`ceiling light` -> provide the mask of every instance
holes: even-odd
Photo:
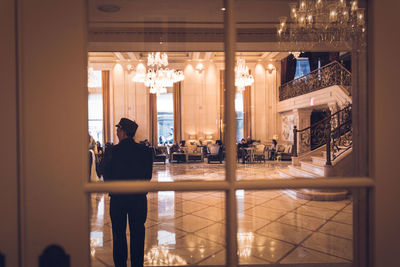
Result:
[[[358,8],[358,0],[338,0],[334,1],[320,0],[299,0],[299,4],[293,3],[289,3],[290,17],[279,17],[279,23],[276,27],[278,37],[283,45],[285,41],[293,46],[294,43],[298,47],[298,42],[311,42],[317,46],[322,42],[328,43],[337,42],[345,42],[352,41],[354,45],[365,46],[365,19],[364,8]]]
[[[99,10],[103,12],[110,13],[116,12],[120,11],[120,7],[116,5],[101,5],[97,7],[98,9]]]
[[[167,93],[167,87],[172,87],[174,83],[184,80],[184,76],[182,71],[177,71],[173,69],[168,69],[168,57],[166,53],[161,54],[160,52],[154,53],[148,53],[147,63],[148,67],[147,72],[143,64],[139,64],[137,68],[136,74],[133,79],[133,81],[138,82],[142,82],[145,86],[150,88],[150,93],[159,95],[160,94]],[[139,65],[141,65],[139,69]]]
[[[275,68],[275,66],[271,63],[270,62],[267,66],[267,70],[269,71],[270,74]]]
[[[245,63],[245,59],[239,57],[237,60],[237,65],[235,68],[235,85],[238,89],[240,91],[244,91],[246,86],[250,86],[254,83],[254,79],[252,75],[249,74],[249,70]]]
[[[197,73],[202,73],[202,72],[204,69],[204,65],[200,62],[196,65],[196,69],[195,67]]]

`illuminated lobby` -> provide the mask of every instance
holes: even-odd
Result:
[[[0,93],[0,111],[2,149],[0,189],[1,226],[0,231],[0,267],[50,266],[65,267],[113,267],[113,238],[110,214],[110,194],[147,194],[147,218],[145,223],[144,266],[182,266],[383,267],[398,266],[400,217],[395,208],[399,202],[398,125],[398,64],[395,53],[400,40],[392,30],[398,28],[399,2],[384,0],[170,0],[129,1],[125,0],[49,1],[4,0],[1,10],[2,86]],[[107,147],[118,144],[117,125],[121,118],[128,118],[140,125],[133,140],[149,148],[153,156],[151,181],[109,181],[104,178],[104,158]]]

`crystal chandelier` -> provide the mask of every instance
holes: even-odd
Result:
[[[145,86],[150,88],[150,93],[159,95],[160,94],[167,93],[167,87],[172,87],[174,83],[184,80],[184,76],[182,71],[178,71],[171,69],[166,68],[168,65],[168,57],[166,53],[161,54],[160,52],[156,52],[155,54],[153,53],[148,54],[147,63],[148,68],[147,73],[144,67],[137,67],[136,74],[133,79],[133,81],[138,82],[142,82]]]
[[[245,59],[243,58],[238,58],[237,61],[237,65],[235,68],[235,85],[238,89],[240,91],[244,91],[246,86],[250,86],[254,83],[254,79],[252,75],[249,74],[249,70],[245,63]]]
[[[290,3],[290,17],[289,22],[287,17],[279,17],[280,22],[277,26],[277,34],[280,41],[285,42],[310,42],[317,43],[326,42],[336,44],[339,42],[350,41],[356,45],[365,45],[365,30],[366,32],[365,21],[364,8],[358,8],[358,0],[350,0],[348,4],[346,0],[299,0],[299,3]]]

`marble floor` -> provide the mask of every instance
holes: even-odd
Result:
[[[273,191],[249,191],[237,190],[238,228],[237,232],[239,265],[300,264],[334,264],[349,266],[352,261],[352,198],[343,201],[327,202],[309,201],[295,198],[291,192],[285,190]],[[145,266],[195,265],[200,266],[225,265],[225,206],[224,193],[219,191],[201,192],[171,192],[148,193],[148,216],[146,224],[145,259]],[[91,195],[91,267],[113,266],[111,225],[109,217],[109,198],[107,194],[96,193]],[[224,164],[188,163],[177,164],[154,165],[153,180],[164,181],[193,180],[224,180]],[[280,162],[274,162],[263,164],[238,164],[237,179],[270,179],[279,177],[278,169],[287,167],[288,163]]]

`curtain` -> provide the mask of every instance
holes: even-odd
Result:
[[[108,143],[106,142],[111,142],[110,121],[110,71],[102,71],[102,90],[103,110],[103,144]]]
[[[297,61],[295,57],[291,54],[286,58],[287,62],[286,75],[286,81],[284,82],[288,82],[293,80],[295,75],[296,69],[296,65]]]
[[[319,54],[311,52],[305,52],[304,55],[304,57],[307,57],[309,61],[310,67],[310,73],[318,68],[318,59],[320,58]]]
[[[293,80],[295,75],[296,69],[296,61],[295,57],[291,54],[290,55],[281,61],[281,85]]]
[[[224,82],[225,74],[225,70],[220,70],[220,116],[219,120],[220,122],[219,126],[220,134],[220,140],[221,140],[223,144],[225,144],[224,133],[224,127],[223,129],[224,121],[224,96],[225,86]]]
[[[285,82],[286,84],[286,75],[287,65],[287,61],[286,59],[287,58],[281,60],[281,84],[282,86]]]
[[[149,141],[153,146],[157,146],[158,142],[158,136],[157,117],[157,96],[158,95],[149,93],[149,125],[150,123],[149,132]]]
[[[243,92],[243,132],[244,138],[247,138],[249,135],[251,138],[251,86],[247,86]]]
[[[181,132],[182,127],[181,122],[181,116],[182,112],[181,107],[181,82],[177,82],[179,83],[174,83],[173,90],[173,104],[174,124],[174,142],[175,142],[179,144],[182,139]]]

